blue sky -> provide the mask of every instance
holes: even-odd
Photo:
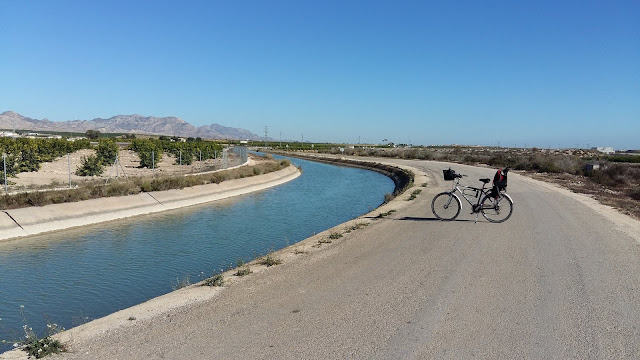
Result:
[[[196,126],[215,123],[244,128],[262,136],[266,125],[272,138],[317,141],[378,143],[385,139],[396,143],[431,144],[467,144],[552,147],[611,145],[617,148],[640,148],[640,3],[636,1],[433,1],[138,1],[0,0],[0,111],[13,110],[25,116],[55,121],[92,118],[135,113],[150,116],[176,116]]]

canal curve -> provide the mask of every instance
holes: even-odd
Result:
[[[0,340],[16,340],[24,323],[20,312],[22,304],[27,323],[39,332],[43,332],[48,321],[69,328],[172,291],[176,283],[188,277],[192,283],[227,268],[289,245],[375,209],[383,202],[385,194],[394,192],[394,183],[388,177],[372,171],[319,163],[298,159],[289,159],[303,170],[298,179],[274,188],[217,202],[119,221],[35,236],[0,244]],[[10,349],[9,344],[0,344],[0,352]]]

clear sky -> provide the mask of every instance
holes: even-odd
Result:
[[[262,136],[267,125],[270,137],[310,141],[380,143],[384,138],[396,143],[429,144],[469,144],[541,147],[609,146],[640,149],[640,1],[463,1],[358,1],[244,0],[240,1],[0,0],[0,111],[13,110],[25,116],[55,121],[93,118],[135,113],[148,116],[176,116],[196,126],[215,123],[247,129]]]

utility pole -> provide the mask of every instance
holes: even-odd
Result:
[[[6,153],[3,153],[3,170],[5,190],[5,194],[8,194],[7,183],[6,163]]]
[[[264,139],[264,145],[266,149],[267,145],[267,143],[266,145],[268,134],[268,126],[265,126],[264,129],[265,138]]]
[[[68,159],[68,169],[69,185],[69,189],[71,189],[71,176],[70,159],[70,153],[67,153]],[[117,157],[116,158],[117,160]]]

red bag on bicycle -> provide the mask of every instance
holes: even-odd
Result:
[[[511,168],[507,167],[504,169],[499,169],[494,176],[493,181],[493,186],[491,194],[491,196],[496,197],[498,197],[499,193],[499,191],[505,190],[507,186],[507,174],[510,169]]]

